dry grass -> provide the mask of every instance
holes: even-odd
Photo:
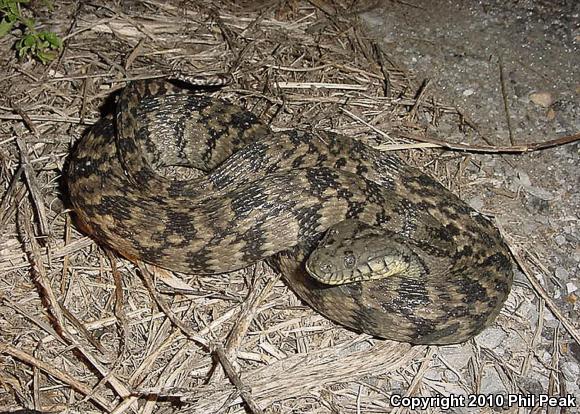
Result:
[[[498,321],[526,346],[499,354],[475,341],[445,350],[377,340],[345,330],[306,308],[270,269],[260,265],[229,276],[175,276],[159,270],[142,268],[107,254],[75,228],[68,209],[61,172],[71,146],[103,112],[110,110],[111,95],[132,79],[167,73],[175,67],[190,73],[231,72],[235,82],[219,93],[270,120],[275,129],[302,127],[340,131],[386,149],[421,148],[430,144],[411,144],[401,137],[425,139],[424,130],[434,131],[443,118],[465,128],[458,110],[440,104],[426,91],[358,29],[354,15],[336,2],[281,2],[269,7],[218,5],[183,8],[159,1],[126,2],[124,6],[58,5],[53,29],[66,39],[64,53],[48,67],[16,61],[8,50],[10,38],[1,39],[0,112],[0,172],[2,177],[0,227],[0,410],[22,407],[59,412],[155,412],[228,413],[245,412],[388,412],[390,394],[424,395],[478,392],[489,368],[496,372],[507,391],[526,392],[522,379],[531,374],[549,379],[550,391],[558,393],[557,356],[562,333],[555,332],[551,363],[537,365],[542,316],[547,295],[540,302],[539,324],[517,313],[529,290],[517,286]],[[439,153],[406,151],[408,161],[426,166],[454,190],[462,189],[461,173],[469,158]],[[446,359],[456,350],[468,361],[458,369]]]

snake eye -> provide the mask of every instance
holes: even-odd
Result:
[[[344,265],[346,268],[350,268],[354,267],[356,263],[356,259],[353,253],[354,252],[345,252],[344,261]]]

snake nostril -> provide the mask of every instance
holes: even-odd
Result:
[[[322,262],[319,266],[320,271],[324,274],[331,273],[332,271],[332,264],[328,262]]]

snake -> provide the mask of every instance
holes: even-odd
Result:
[[[78,227],[102,245],[109,247],[131,261],[140,261],[184,274],[227,274],[264,260],[280,273],[288,286],[312,309],[350,330],[400,342],[441,345],[465,342],[479,333],[496,319],[511,289],[513,273],[509,250],[496,226],[429,175],[401,160],[395,153],[377,150],[357,139],[329,131],[294,127],[273,131],[268,122],[247,109],[182,82],[163,78],[130,81],[120,92],[113,112],[100,118],[73,147],[65,173],[69,199]],[[172,166],[194,171],[193,178],[171,175]]]

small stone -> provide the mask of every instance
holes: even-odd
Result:
[[[424,377],[429,380],[434,381],[441,381],[442,379],[442,374],[439,370],[431,369],[430,369],[425,372]]]
[[[537,308],[537,306],[531,302],[526,300],[527,301],[525,301],[519,305],[518,312],[522,317],[529,321],[536,321],[538,317]]]
[[[553,103],[553,98],[551,93],[547,92],[534,92],[529,95],[530,100],[537,105],[547,108],[548,107]]]
[[[477,211],[481,211],[484,205],[484,203],[481,197],[477,196],[469,200],[468,202],[471,207]]]
[[[545,201],[551,201],[555,199],[556,197],[551,193],[543,188],[532,186],[528,187],[526,187],[526,191],[533,196],[540,200]]]
[[[490,367],[489,369],[485,369],[483,373],[483,377],[481,381],[481,394],[496,394],[505,393],[505,387],[504,387],[501,379],[498,374],[496,370]]]
[[[505,349],[509,350],[514,353],[517,353],[521,351],[521,349],[525,349],[527,345],[525,340],[519,335],[509,335],[502,345]],[[536,320],[538,316],[536,316],[534,320]]]
[[[479,345],[487,348],[492,349],[496,348],[502,343],[506,336],[506,333],[502,330],[498,328],[493,328],[493,327],[485,330],[480,334],[475,337],[475,339]]]
[[[467,97],[472,95],[476,92],[472,89],[471,88],[464,90],[462,93],[463,96]]]
[[[563,235],[559,235],[555,237],[555,242],[560,246],[564,245],[566,243],[566,239]]]
[[[561,370],[564,377],[567,381],[574,382],[580,377],[580,367],[577,362],[571,361],[567,361],[563,363],[562,362]]]
[[[518,181],[521,186],[526,187],[531,187],[531,181],[529,177],[526,173],[522,171],[518,171],[517,173],[518,177]]]
[[[441,357],[453,368],[458,371],[466,367],[469,361],[474,355],[470,348],[465,346],[450,346],[448,347],[442,347],[440,350]]]
[[[557,267],[555,271],[555,275],[557,279],[561,281],[565,281],[569,277],[569,273],[562,267]]]
[[[547,328],[551,329],[555,328],[560,325],[560,321],[554,317],[554,316],[551,312],[547,311],[545,312],[544,313],[544,327]],[[558,289],[558,291],[561,297],[561,293]]]

